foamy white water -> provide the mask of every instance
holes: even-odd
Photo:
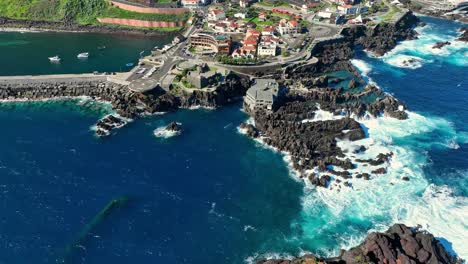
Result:
[[[468,50],[468,45],[464,42],[455,40],[459,37],[454,35],[453,32],[436,32],[431,25],[427,25],[427,26],[416,28],[416,31],[421,35],[415,40],[404,41],[391,51],[384,55],[382,58],[385,62],[395,67],[416,69],[421,67],[424,61],[429,61],[435,58],[453,64],[460,66],[468,66],[468,56],[463,56]],[[433,48],[437,42],[444,42],[448,41],[452,44],[439,48]],[[407,61],[412,58],[417,61],[413,63],[403,63]]]

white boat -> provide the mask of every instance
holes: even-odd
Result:
[[[49,57],[48,59],[52,62],[60,62],[61,60],[62,59],[58,56],[53,56],[55,57]]]
[[[89,56],[89,52],[83,52],[85,53],[81,53],[77,55],[77,58],[88,58]]]

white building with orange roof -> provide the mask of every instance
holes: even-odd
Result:
[[[226,15],[225,15],[224,11],[223,11],[219,9],[211,9],[208,14],[207,19],[211,21],[217,21],[226,19]]]
[[[291,20],[281,19],[280,22],[276,28],[277,32],[281,35],[295,34],[300,33],[300,28],[301,30],[300,24],[295,20]]]

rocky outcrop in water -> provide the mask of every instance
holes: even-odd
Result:
[[[324,259],[313,255],[306,255],[302,257],[290,260],[288,259],[279,259],[263,260],[257,261],[257,264],[303,264],[308,263],[341,264],[361,264],[365,263],[386,264],[457,264],[462,262],[455,257],[450,255],[446,248],[431,234],[423,231],[408,227],[402,224],[395,224],[384,233],[374,232],[369,234],[363,243],[349,250],[341,252],[340,256],[333,258]]]
[[[117,116],[113,115],[107,115],[98,121],[96,125],[96,135],[99,137],[109,136],[111,133],[111,131],[121,127],[125,126],[127,122],[121,118]]]
[[[435,49],[440,49],[447,45],[451,45],[452,44],[448,41],[440,41],[442,42],[438,42],[434,44],[432,48]]]
[[[456,39],[459,41],[461,41],[468,42],[468,27],[464,27],[459,30],[461,33],[461,35]]]
[[[182,132],[182,125],[176,122],[172,122],[165,128],[168,132],[169,131],[180,133]]]

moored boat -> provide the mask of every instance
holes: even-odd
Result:
[[[53,56],[55,57],[50,57],[48,58],[50,62],[60,62],[61,60],[62,59],[58,56]]]
[[[77,58],[84,59],[84,58],[88,58],[89,56],[89,52],[83,52],[85,53],[81,53],[77,55]]]

